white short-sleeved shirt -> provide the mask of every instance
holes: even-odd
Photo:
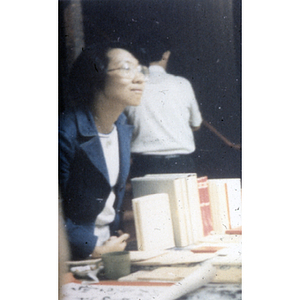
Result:
[[[126,108],[125,113],[127,115],[129,123],[135,126],[131,146],[131,152],[136,153],[151,155],[189,154],[195,151],[195,145],[193,133],[191,126],[196,127],[200,126],[202,119],[198,104],[192,87],[189,81],[185,78],[168,74],[161,66],[150,66],[150,75],[143,93],[140,105],[135,107],[131,106]]]

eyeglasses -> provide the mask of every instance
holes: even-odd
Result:
[[[120,75],[123,77],[130,78],[134,78],[137,72],[142,73],[145,77],[147,79],[149,74],[149,70],[146,66],[140,65],[139,65],[136,67],[134,67],[127,63],[124,63],[122,67],[107,70],[107,72],[109,72],[116,71],[116,70],[120,71]]]

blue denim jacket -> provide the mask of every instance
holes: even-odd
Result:
[[[98,133],[91,113],[88,109],[77,108],[64,113],[60,117],[59,132],[59,182],[62,205],[66,229],[71,249],[72,259],[82,259],[88,257],[94,249],[97,239],[94,233],[95,221],[97,216],[103,209],[111,189],[109,182],[109,177],[101,144],[99,140]],[[129,173],[130,163],[130,145],[133,126],[127,124],[127,120],[125,115],[121,114],[116,123],[119,138],[120,164],[120,169],[118,181],[114,188],[116,196],[114,207],[116,211],[116,216],[114,221],[110,225],[110,229],[112,236],[119,229],[120,223],[120,213],[125,190],[126,181]]]

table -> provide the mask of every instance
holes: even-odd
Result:
[[[174,283],[166,282],[148,282],[134,281],[130,282],[114,281],[110,281],[106,280],[98,274],[98,278],[100,278],[100,282],[89,284],[81,280],[75,278],[72,274],[68,273],[67,275],[67,279],[62,289],[62,295],[61,300],[132,300],[153,300],[157,299],[159,295],[175,284]],[[198,299],[213,300],[227,300],[231,299],[242,300],[242,286],[240,282],[226,283],[215,283],[211,282],[177,299],[182,300],[194,300]],[[133,268],[133,272],[137,271],[137,269]]]
[[[129,285],[128,283],[106,282],[107,283],[103,282],[89,285],[80,283],[69,283],[63,286],[62,293],[62,300],[137,300],[153,300],[170,285],[163,284],[149,285],[144,283],[136,284],[132,283]],[[194,300],[198,299],[217,300],[242,300],[242,289],[241,284],[208,284],[197,290],[178,298],[178,300]]]

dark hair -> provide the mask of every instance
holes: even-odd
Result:
[[[137,43],[136,41],[137,46],[135,50],[136,57],[144,64],[148,66],[151,62],[160,61],[162,58],[163,53],[169,50],[171,50],[169,44],[168,39],[152,32],[151,32],[146,35],[140,35],[137,39]]]
[[[68,83],[68,93],[69,105],[73,106],[82,105],[91,105],[94,100],[95,93],[98,91],[103,90],[105,82],[109,60],[107,54],[110,49],[117,48],[121,48],[131,52],[131,47],[129,44],[113,41],[114,42],[105,41],[104,42],[91,45],[84,48],[74,63],[69,74]]]

